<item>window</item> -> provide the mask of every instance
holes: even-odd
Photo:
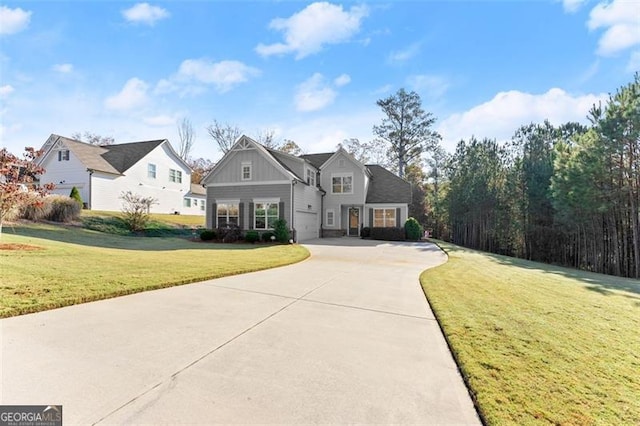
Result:
[[[151,163],[149,163],[148,166],[148,178],[155,179],[156,177],[156,165]]]
[[[254,229],[273,229],[274,223],[279,217],[279,203],[275,202],[270,203],[255,203],[254,207],[255,211],[254,216],[255,223],[254,224]]]
[[[335,211],[333,210],[327,210],[326,215],[326,225],[329,226],[335,226]]]
[[[182,183],[182,172],[178,170],[170,169],[169,174],[169,181],[171,182],[178,183]]]
[[[189,198],[185,198],[184,201],[184,206],[187,207],[191,207],[191,199]]]
[[[239,225],[239,203],[219,203],[217,206],[217,226],[222,227],[226,226],[230,224]]]
[[[249,162],[244,162],[242,163],[241,172],[241,177],[242,181],[251,180],[252,176],[252,172],[251,163]]]
[[[332,194],[349,194],[353,193],[353,187],[352,183],[353,179],[352,173],[347,175],[332,175]]]
[[[315,172],[311,169],[307,169],[306,172],[306,180],[307,184],[311,186],[315,186]]]
[[[192,200],[193,202],[194,207],[197,207],[198,205],[198,199],[194,199]]]
[[[69,150],[62,150],[58,151],[58,161],[69,161],[70,157]]]
[[[373,227],[396,227],[396,208],[390,208],[388,209],[374,209],[373,220]]]
[[[205,206],[204,201],[203,201],[200,206],[200,208],[203,212],[205,210]]]

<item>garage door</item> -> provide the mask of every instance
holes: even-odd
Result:
[[[295,226],[297,233],[297,238],[298,242],[304,242],[302,241],[318,238],[319,230],[318,217],[317,213],[308,212],[296,211],[296,215]]]

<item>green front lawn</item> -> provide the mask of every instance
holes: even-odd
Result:
[[[445,333],[482,414],[489,424],[624,425],[640,425],[640,281],[590,273],[474,251],[448,244],[439,243],[449,256],[448,263],[422,273],[421,281],[428,299]]]
[[[38,224],[5,226],[0,242],[0,259],[0,317],[6,317],[122,295],[291,264],[306,259],[310,255],[303,246],[294,245],[215,244],[189,241],[183,238],[156,238],[123,236],[98,232],[80,228]]]
[[[177,226],[194,227],[205,227],[205,216],[193,215],[183,215],[161,214],[150,214],[151,221],[159,222]],[[113,217],[118,218],[123,216],[121,212],[90,210],[81,210],[81,219],[96,217]]]

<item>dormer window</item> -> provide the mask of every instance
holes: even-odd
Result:
[[[58,151],[58,161],[69,161],[70,157],[69,150],[62,150]]]
[[[332,174],[332,194],[353,194],[353,173],[339,173],[337,174]]]
[[[309,168],[307,168],[306,171],[306,181],[308,185],[313,187],[316,186],[315,180],[316,181],[315,171]]]
[[[241,165],[241,180],[246,181],[251,180],[252,178],[252,171],[251,162],[243,162]]]

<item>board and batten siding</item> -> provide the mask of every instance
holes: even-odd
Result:
[[[281,202],[284,202],[284,218],[290,226],[291,223],[291,183],[284,184],[248,185],[212,186],[206,188],[207,194],[206,217],[206,227],[210,229],[215,227],[215,219],[217,212],[213,209],[219,200],[237,200],[243,204],[241,221],[243,225],[243,229],[250,229],[249,218],[252,215],[249,210],[249,203],[253,203],[257,199],[277,199]]]
[[[229,153],[229,157],[219,169],[215,171],[213,175],[209,177],[208,181],[218,184],[223,183],[250,182],[267,182],[280,181],[291,178],[286,175],[271,162],[266,159],[263,154],[254,149],[244,149],[246,150],[233,151]],[[242,163],[251,163],[251,179],[247,181],[242,180]]]
[[[69,155],[69,160],[62,161],[58,161],[58,149],[54,149],[50,153],[41,166],[46,170],[39,178],[42,185],[50,183],[54,184],[55,188],[50,193],[69,196],[72,188],[75,186],[79,191],[83,201],[89,203],[89,173],[83,163],[70,150]]]

